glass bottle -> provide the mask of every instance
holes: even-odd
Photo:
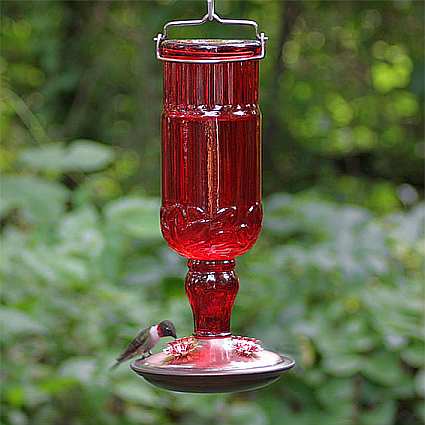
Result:
[[[162,116],[162,192],[161,227],[164,238],[172,249],[189,260],[189,271],[186,281],[186,290],[193,310],[196,336],[230,335],[230,314],[238,287],[238,280],[234,272],[235,258],[247,252],[255,243],[261,230],[262,216],[261,193],[261,114],[258,103],[259,60],[248,60],[258,56],[261,47],[258,41],[200,40],[165,40],[161,45],[160,54],[167,59],[181,59],[191,61],[233,59],[229,62],[207,63],[164,61],[164,108]]]

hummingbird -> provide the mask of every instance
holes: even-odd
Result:
[[[170,336],[177,338],[174,324],[168,320],[164,320],[157,324],[142,329],[119,356],[116,360],[116,363],[110,369],[114,369],[123,362],[131,359],[137,356],[143,356],[143,358],[147,357],[152,354],[151,349],[156,345],[160,338]]]

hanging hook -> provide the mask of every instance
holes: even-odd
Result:
[[[213,21],[214,20],[215,10],[215,0],[207,0],[207,7],[208,11],[207,16],[209,21]]]
[[[265,43],[267,39],[264,33],[259,31],[257,22],[252,20],[238,19],[228,19],[222,18],[217,14],[215,12],[215,0],[207,0],[207,13],[200,19],[183,20],[171,21],[165,24],[163,28],[163,33],[159,33],[154,39],[156,41],[157,53],[157,59],[176,62],[187,62],[189,61],[186,59],[166,59],[160,56],[160,45],[167,37],[167,32],[169,28],[179,26],[196,26],[201,25],[209,21],[216,20],[219,24],[230,25],[240,25],[253,27],[255,29],[256,37],[261,43],[261,51],[257,56],[244,58],[232,59],[226,59],[208,60],[208,59],[196,61],[197,60],[191,60],[188,62],[208,63],[228,62],[235,60],[239,61],[250,60],[256,60],[264,58],[265,54]]]

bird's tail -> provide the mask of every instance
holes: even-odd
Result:
[[[116,361],[114,365],[110,366],[109,370],[112,371],[116,369],[121,363],[121,361]]]
[[[131,359],[131,357],[126,357],[128,358],[122,358],[124,359],[118,358],[116,361],[112,366],[110,366],[109,370],[112,371],[116,369],[120,364],[127,360]],[[150,356],[152,354],[148,353],[144,353],[144,354],[137,358],[140,360],[142,360]]]

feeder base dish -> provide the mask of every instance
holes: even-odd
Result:
[[[235,344],[237,337],[215,338],[190,338],[181,339],[195,341],[196,347],[183,355],[173,352],[174,356],[164,352],[153,355],[147,358],[134,361],[130,366],[132,370],[152,384],[165,389],[179,392],[202,393],[213,393],[236,392],[258,389],[272,383],[278,379],[282,373],[292,368],[296,364],[293,360],[286,356],[262,349],[251,354],[248,347]],[[246,338],[241,341],[247,340],[253,340]]]

